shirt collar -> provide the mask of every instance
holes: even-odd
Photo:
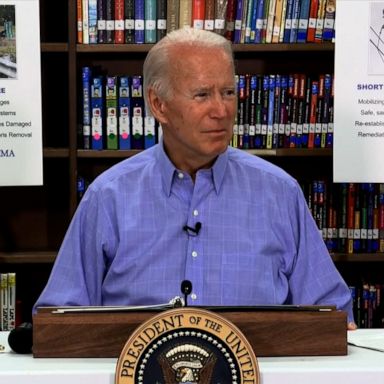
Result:
[[[171,193],[173,179],[175,172],[178,172],[177,168],[175,167],[165,152],[162,139],[159,142],[157,154],[157,161],[161,172],[165,194],[169,197]],[[224,179],[225,171],[227,166],[228,160],[228,148],[226,151],[219,155],[216,161],[211,169],[213,181],[216,193],[218,194]]]

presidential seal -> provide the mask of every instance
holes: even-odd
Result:
[[[250,345],[240,330],[232,323],[217,313],[192,307],[184,307],[165,311],[153,317],[140,326],[129,338],[122,350],[116,366],[115,384],[177,384],[181,383],[194,384],[259,384],[259,371],[256,358]]]

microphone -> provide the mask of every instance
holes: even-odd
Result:
[[[202,223],[200,222],[196,222],[195,227],[189,227],[188,225],[184,225],[183,228],[183,230],[187,232],[189,235],[194,234],[196,236],[197,236],[202,226]]]
[[[181,284],[181,291],[184,295],[185,306],[187,306],[187,299],[188,295],[192,292],[192,285],[191,281],[187,280],[183,280]]]
[[[28,322],[25,322],[10,331],[8,338],[8,343],[11,349],[15,352],[19,354],[28,354],[32,353],[33,337],[33,333],[32,324]]]

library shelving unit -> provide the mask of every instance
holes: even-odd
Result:
[[[77,45],[76,40],[76,0],[40,0],[42,95],[44,164],[44,185],[36,187],[0,187],[0,198],[2,205],[0,212],[0,272],[17,272],[17,296],[21,303],[21,321],[28,321],[31,317],[31,308],[45,284],[68,225],[77,205],[77,176],[82,175],[91,180],[102,171],[119,161],[136,154],[137,150],[110,150],[96,151],[80,149],[78,142],[78,129],[81,118],[80,93],[81,67],[86,66],[101,66],[110,74],[141,74],[143,61],[151,45]],[[318,74],[333,71],[334,45],[330,43],[317,44],[284,44],[234,45],[237,73],[280,73],[301,72]],[[252,154],[261,156],[285,169],[295,177],[332,178],[332,149],[274,149],[270,150],[249,150]],[[380,271],[384,258],[383,254],[343,254],[331,255],[344,277],[355,281],[363,276],[368,276],[380,281]]]

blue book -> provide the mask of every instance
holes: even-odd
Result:
[[[137,44],[141,44],[145,42],[145,7],[144,0],[135,0],[135,43]]]
[[[290,35],[292,24],[292,18],[293,6],[294,0],[285,0],[287,1],[286,12],[285,24],[284,28],[283,43],[289,43],[290,41]]]
[[[262,41],[263,20],[264,11],[264,7],[265,1],[263,0],[258,0],[257,7],[256,21],[254,42],[257,43],[261,43]]]
[[[300,12],[298,25],[297,36],[297,42],[300,43],[305,43],[307,40],[307,34],[309,18],[310,4],[310,0],[302,0],[300,8]]]
[[[250,43],[251,41],[251,27],[253,15],[254,5],[255,1],[253,0],[248,0],[247,7],[246,17],[245,28],[245,32],[244,43]]]
[[[103,150],[103,86],[103,76],[97,76],[93,78],[91,89],[91,104],[92,118],[91,123],[92,145],[92,149],[99,150]]]
[[[297,36],[298,28],[300,13],[300,0],[294,0],[294,2],[292,12],[290,38],[289,43],[293,43],[297,42]]]
[[[241,41],[241,32],[243,13],[243,7],[244,1],[242,0],[237,0],[236,7],[235,25],[234,30],[234,38],[233,43],[238,45]]]
[[[130,129],[131,131],[130,116],[130,91],[129,76],[121,76],[119,79],[119,96],[118,100],[119,116],[119,149],[126,150],[131,149],[131,136]]]
[[[131,145],[132,149],[143,149],[144,147],[143,137],[144,131],[144,104],[142,86],[142,76],[132,76],[131,83],[131,141]]]
[[[250,17],[250,25],[249,23],[250,30],[249,39],[248,43],[254,43],[255,41],[256,27],[257,19],[258,3],[262,0],[254,0]]]
[[[82,67],[82,80],[83,102],[83,123],[82,127],[83,143],[83,149],[91,149],[91,84],[92,72],[90,67]]]
[[[156,36],[157,34],[156,29],[157,19],[156,0],[144,0],[144,4],[145,10],[144,9],[145,19],[145,43],[156,43]]]

